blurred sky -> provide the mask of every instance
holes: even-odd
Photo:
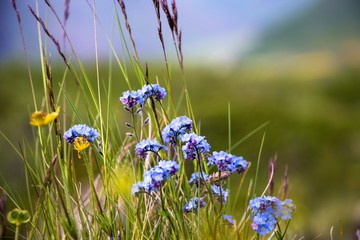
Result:
[[[183,30],[183,49],[185,58],[196,60],[221,62],[236,59],[252,48],[265,33],[274,26],[300,13],[320,0],[300,0],[294,1],[274,0],[270,1],[250,0],[234,0],[222,1],[200,0],[182,0],[177,1],[180,25]],[[157,28],[154,10],[150,0],[125,1],[134,36],[140,55],[149,58],[160,58],[162,54],[157,36]],[[94,58],[94,26],[90,8],[86,0],[72,0],[70,4],[70,17],[67,24],[68,33],[79,56],[83,58]],[[0,60],[5,61],[11,58],[23,56],[20,34],[15,14],[11,7],[10,0],[2,0],[0,4],[0,54]],[[116,27],[115,12],[108,9],[119,8],[116,2],[109,0],[96,2],[98,16],[102,25],[98,25],[99,47],[101,56],[108,56],[109,48],[103,33],[103,30],[110,35]],[[30,14],[25,2],[36,8],[36,0],[29,1],[17,1],[18,7],[20,11],[27,45],[31,56],[36,56],[38,52],[36,25],[35,19]],[[62,44],[62,31],[52,14],[46,12],[44,2],[39,2],[40,15],[43,19],[47,19],[48,25],[51,32]],[[52,1],[60,17],[63,18],[64,8],[64,1]],[[168,27],[163,17],[165,33],[169,36]],[[167,47],[172,47],[171,38],[166,38]],[[112,42],[118,41],[118,37],[112,37]]]

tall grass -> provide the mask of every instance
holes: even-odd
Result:
[[[43,96],[36,95],[33,89],[34,81],[28,64],[29,78],[33,94],[34,112],[31,117],[32,125],[32,139],[26,139],[18,146],[8,141],[23,161],[26,171],[27,200],[17,197],[12,190],[5,186],[0,188],[16,208],[6,212],[3,206],[5,197],[1,198],[0,209],[3,216],[7,215],[8,222],[7,233],[0,232],[1,236],[29,239],[196,239],[204,238],[217,239],[261,239],[260,223],[255,224],[256,209],[249,207],[249,201],[257,196],[263,197],[273,181],[274,164],[271,165],[269,183],[265,190],[258,190],[257,181],[265,135],[260,145],[257,163],[249,163],[241,157],[230,155],[231,150],[253,134],[263,129],[266,124],[252,131],[242,139],[233,143],[231,137],[231,109],[229,103],[228,120],[229,142],[227,152],[210,153],[210,146],[204,137],[200,136],[201,126],[197,124],[187,87],[182,50],[182,33],[179,26],[176,1],[152,0],[158,25],[158,34],[164,57],[165,77],[150,78],[148,64],[141,62],[133,36],[124,0],[114,2],[115,16],[123,50],[120,54],[98,20],[96,2],[87,2],[93,15],[95,50],[95,75],[91,74],[78,56],[66,31],[66,22],[69,16],[69,1],[65,2],[65,11],[63,21],[50,1],[44,0],[49,14],[54,16],[63,30],[64,46],[69,46],[71,52],[67,55],[39,13],[37,0],[34,6],[28,5],[28,9],[37,22],[40,60],[42,74]],[[109,77],[104,80],[100,71],[101,60],[98,56],[97,34],[100,30],[106,36],[111,50],[110,60],[122,74],[122,79],[130,92],[114,95],[113,65],[109,64]],[[184,88],[176,100],[172,83],[175,78],[172,74],[164,41],[164,16],[173,43]],[[65,65],[62,78],[55,78],[52,72],[49,47],[51,43]],[[280,212],[267,237],[285,238],[289,221],[280,221]],[[242,174],[238,189],[227,189],[234,174]],[[22,34],[21,15],[17,9],[16,1],[12,0]],[[247,171],[254,164],[256,169],[256,176],[246,176]],[[233,204],[243,200],[242,206],[229,205],[228,192],[232,196]],[[241,210],[238,220],[227,216]],[[249,186],[245,186],[244,177],[251,177]],[[136,79],[130,79],[129,71],[135,73]],[[286,204],[275,199],[271,204]],[[144,145],[143,140],[154,141]],[[198,172],[197,176],[189,176],[193,172]],[[267,207],[276,209],[273,205]],[[27,56],[24,40],[24,49]]]

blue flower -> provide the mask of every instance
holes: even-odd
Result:
[[[194,172],[196,173],[192,173],[191,178],[189,180],[189,184],[195,184],[197,188],[198,186],[199,188],[200,183],[204,183],[202,182],[207,181],[209,180],[209,176],[206,173],[202,172],[202,174],[199,172]]]
[[[214,151],[212,156],[208,158],[208,165],[216,165],[219,170],[222,171],[229,171],[232,173],[236,172],[240,174],[241,173],[242,173],[247,169],[248,163],[247,161],[242,158],[244,157],[238,157],[231,154],[229,154],[223,151],[218,152]]]
[[[149,191],[151,185],[152,184],[146,181],[141,181],[135,184],[133,184],[131,191],[131,192],[133,195],[137,195],[139,192],[144,191]]]
[[[213,185],[212,184],[211,188],[215,197],[216,197],[218,202],[226,202],[226,201],[228,197],[229,192],[228,189],[224,190],[221,186]]]
[[[202,208],[206,206],[206,203],[202,200],[204,199],[200,198],[194,197],[195,198],[191,198],[189,202],[184,205],[183,209],[185,213],[194,212],[195,214],[198,210],[198,209]]]
[[[161,168],[157,166],[153,168],[152,171],[149,172],[150,174],[151,179],[155,182],[157,183],[161,183],[164,179],[165,178],[167,178],[167,172],[165,171]]]
[[[142,158],[146,158],[147,154],[148,151],[156,153],[162,149],[166,151],[167,149],[167,147],[160,144],[158,141],[149,139],[144,139],[146,140],[143,140],[136,145],[135,150],[136,154],[138,155]]]
[[[164,142],[169,143],[173,146],[175,146],[177,139],[181,139],[180,138],[183,134],[188,133],[192,130],[192,120],[185,116],[181,116],[171,121],[170,124],[165,127],[162,131],[162,137],[164,141]]]
[[[87,141],[92,142],[97,138],[100,136],[100,135],[96,129],[88,127],[87,125],[83,124],[78,124],[80,125],[75,125],[68,130],[64,133],[64,139],[69,143],[74,143],[75,139],[79,137],[86,138]]]
[[[251,225],[252,229],[261,235],[262,236],[263,236],[269,233],[274,230],[275,226],[270,224],[261,224],[259,225],[253,222]]]
[[[292,218],[292,215],[296,208],[297,207],[293,204],[291,199],[287,199],[282,202],[282,210],[281,215],[283,220],[287,220]]]
[[[162,100],[166,97],[166,93],[165,89],[161,87],[157,84],[152,84],[148,85],[144,85],[141,91],[147,97],[153,97],[158,101]]]
[[[188,159],[193,160],[199,158],[198,154],[204,153],[208,153],[210,150],[210,146],[205,139],[205,137],[196,135],[195,133],[185,133],[181,138],[182,143],[183,142],[187,144],[182,146],[183,153],[185,158]]]
[[[230,215],[225,215],[224,213],[223,217],[224,221],[231,225],[234,225],[234,221],[232,216]]]
[[[166,93],[165,89],[161,87],[157,84],[152,84],[150,85],[144,85],[141,90],[133,91],[127,91],[123,92],[123,96],[119,98],[125,108],[130,109],[137,105],[141,105],[139,106],[142,107],[148,97],[154,97],[155,100],[159,101],[164,99],[166,95]]]
[[[124,106],[125,107],[130,109],[134,107],[135,105],[139,105],[142,106],[146,99],[146,95],[140,90],[136,91],[129,91],[123,92],[123,96],[119,98],[121,99],[120,100]]]
[[[160,161],[157,165],[145,172],[143,176],[144,180],[137,183],[132,186],[132,194],[135,195],[142,191],[149,192],[156,191],[166,179],[168,179],[172,176],[176,174],[180,168],[180,166],[174,161]]]
[[[252,199],[249,203],[249,207],[252,211],[251,217],[253,221],[251,225],[254,230],[262,236],[274,230],[277,222],[280,217],[284,220],[290,219],[294,210],[295,210],[295,206],[292,204],[292,200],[288,199],[283,202],[275,197],[271,196],[265,196],[263,197],[259,197]]]
[[[165,172],[166,171],[169,176],[172,176],[176,174],[180,168],[180,165],[175,161],[169,161],[161,160],[160,162],[159,160],[158,166],[162,168]]]

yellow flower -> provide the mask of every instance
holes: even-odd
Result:
[[[79,136],[81,137],[76,137],[74,141],[74,149],[78,151],[78,157],[81,158],[80,153],[80,151],[82,151],[86,149],[90,146],[90,143],[87,138],[83,137]]]
[[[55,120],[58,116],[60,111],[60,107],[58,107],[55,112],[52,112],[48,114],[44,112],[37,111],[31,114],[30,125],[35,126],[42,126],[46,125]]]

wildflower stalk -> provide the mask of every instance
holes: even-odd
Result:
[[[89,159],[85,153],[83,154],[82,154],[86,168],[89,180],[89,183],[92,194],[94,199],[95,199],[95,204],[93,201],[94,208],[96,203],[97,208],[102,216],[103,214],[103,212],[99,198],[96,192],[96,190],[94,184],[94,180],[93,171],[90,165],[90,163]]]
[[[55,155],[50,166],[46,173],[43,183],[42,190],[41,188],[40,194],[37,201],[34,214],[31,221],[32,222],[34,226],[36,226],[38,221],[39,216],[39,212],[43,203],[43,199],[45,196],[45,192],[48,186],[50,185],[52,173],[56,163],[58,159],[58,157],[59,156]],[[31,240],[35,230],[35,227],[32,227],[29,233],[29,240],[30,238]]]
[[[276,223],[277,227],[277,231],[276,229],[274,232],[276,236],[277,240],[283,240],[283,237],[280,224],[279,223],[279,222]]]
[[[135,118],[136,112],[135,113],[133,107],[131,110],[132,119],[132,123],[134,131],[134,133],[137,143],[139,140],[139,139],[136,127],[136,116]]]
[[[171,227],[173,230],[172,234],[176,232],[178,232],[176,228],[170,215],[166,210],[165,207],[165,200],[163,194],[163,185],[161,182],[159,190],[160,192],[160,196],[162,209],[171,226]]]
[[[216,236],[217,230],[219,219],[221,218],[223,202],[222,192],[221,175],[221,170],[219,169],[218,179],[219,183],[220,197],[220,209],[217,213],[215,205],[214,208],[216,216],[215,221],[214,228],[215,238]]]
[[[254,184],[253,193],[253,197],[255,196],[256,188],[258,176],[259,168],[261,157],[263,147],[265,138],[265,134],[264,132],[262,139],[258,155],[257,163],[256,168],[256,170]]]
[[[158,115],[155,107],[155,102],[153,98],[154,97],[150,97],[151,104],[151,108],[155,118],[157,130],[158,130],[158,133],[161,140],[163,142],[160,126]]]
[[[286,223],[286,224],[283,234],[281,235],[281,239],[284,239],[289,226],[291,219],[289,219]],[[279,228],[280,230],[280,225]]]

